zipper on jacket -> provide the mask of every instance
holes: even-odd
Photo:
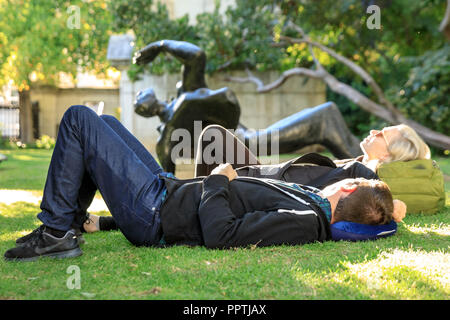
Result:
[[[238,179],[253,181],[256,181],[263,184],[270,186],[283,193],[287,195],[301,203],[307,206],[311,206],[310,203],[295,195],[281,188],[275,184],[270,182],[270,179],[265,178],[261,178],[245,177],[238,177]]]
[[[317,216],[317,213],[315,211],[311,210],[303,210],[285,209],[278,209],[278,213],[292,213],[298,215],[309,215],[313,214],[313,215]]]

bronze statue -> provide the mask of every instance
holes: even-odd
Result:
[[[313,108],[308,108],[279,121],[263,130],[252,130],[239,123],[240,111],[239,103],[233,91],[226,87],[216,90],[211,90],[206,86],[205,75],[206,55],[202,49],[188,42],[171,40],[164,40],[151,43],[136,53],[133,62],[137,64],[146,64],[152,62],[159,53],[169,53],[183,64],[183,80],[177,84],[177,98],[169,102],[163,102],[158,100],[155,95],[154,90],[150,88],[138,93],[135,102],[135,112],[144,117],[158,116],[162,123],[158,128],[160,135],[157,143],[156,150],[161,166],[168,172],[175,172],[175,166],[171,158],[171,152],[174,146],[179,141],[171,141],[172,132],[178,128],[183,128],[188,130],[193,138],[191,142],[191,150],[196,144],[196,138],[194,134],[194,121],[202,121],[203,128],[211,124],[218,124],[228,129],[236,129],[236,134],[248,147],[250,142],[263,138],[267,140],[267,152],[271,154],[270,146],[273,142],[278,143],[278,153],[285,153],[293,152],[303,147],[313,144],[320,144],[326,147],[338,158],[345,158],[356,157],[361,153],[358,139],[352,135],[346,125],[340,112],[334,103],[329,102]],[[278,141],[272,141],[273,136]],[[191,152],[193,158],[196,152]],[[277,134],[272,135],[275,130]]]
[[[169,102],[158,101],[152,88],[137,93],[135,104],[135,112],[146,117],[158,116],[162,123],[158,128],[160,135],[156,146],[156,150],[161,166],[168,172],[175,172],[175,165],[171,159],[171,151],[178,141],[172,141],[171,137],[174,130],[178,128],[187,129],[192,137],[191,148],[193,150],[196,145],[196,138],[194,134],[194,121],[202,121],[202,127],[212,124],[220,124],[226,128],[235,129],[238,125],[240,114],[240,107],[234,92],[227,87],[216,90],[211,90],[206,86],[205,75],[206,54],[200,48],[188,42],[169,40],[162,40],[148,45],[136,54],[134,62],[138,64],[145,64],[154,60],[159,53],[166,52],[172,55],[182,63],[184,68],[182,81],[177,84],[177,98]],[[195,157],[195,153],[192,150],[191,155]]]
[[[276,150],[279,154],[290,153],[294,152],[304,147],[315,144],[319,144],[325,147],[338,159],[353,158],[362,154],[358,139],[352,134],[346,125],[342,115],[334,102],[328,102],[311,108],[304,109],[275,123],[264,129],[258,130],[249,130],[240,124],[235,134],[248,148],[252,139],[259,140],[263,135],[267,145],[267,154],[271,154],[272,139],[277,139],[278,150]],[[259,147],[259,145],[256,141],[255,145]],[[276,131],[276,135],[271,133]]]

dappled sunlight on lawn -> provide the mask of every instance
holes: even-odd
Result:
[[[427,252],[422,250],[406,249],[389,249],[380,253],[373,259],[368,258],[353,260],[345,258],[335,265],[330,265],[328,269],[315,271],[298,265],[292,268],[292,276],[303,287],[302,295],[309,298],[329,296],[324,298],[333,299],[338,296],[342,299],[392,299],[396,300],[413,299],[441,299],[450,294],[450,254],[443,250]]]
[[[385,252],[381,252],[376,259],[365,261],[360,263],[344,262],[343,265],[348,268],[348,271],[364,283],[370,290],[382,290],[401,299],[404,298],[411,298],[415,299],[421,297],[427,291],[442,291],[446,294],[450,294],[450,254],[443,251],[435,251],[429,252],[418,250],[409,249],[408,251],[398,249],[394,249]]]
[[[13,158],[18,160],[25,161],[33,161],[37,160],[36,158],[28,155],[14,155]]]
[[[442,236],[450,236],[450,225],[443,223],[438,224],[440,225],[433,225],[435,224],[430,225],[420,226],[415,224],[409,225],[405,224],[404,227],[409,231],[416,234],[428,235],[431,234]]]
[[[36,221],[35,226],[33,229],[24,229],[19,231],[13,232],[8,232],[0,234],[0,242],[12,241],[24,236],[30,233],[41,224],[37,222]]]

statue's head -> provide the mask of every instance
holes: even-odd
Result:
[[[151,117],[159,114],[161,106],[161,102],[157,100],[154,90],[151,88],[149,88],[144,90],[137,93],[135,102],[134,103],[135,112],[143,116],[147,117]]]

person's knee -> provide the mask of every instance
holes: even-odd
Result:
[[[104,114],[100,116],[101,119],[108,123],[117,123],[118,121],[119,120],[115,117],[111,115]]]
[[[89,114],[87,115],[95,114],[95,112],[93,110],[86,106],[82,105],[72,105],[66,110],[63,117],[69,118],[78,117],[81,115],[82,115]]]
[[[61,121],[66,123],[68,125],[77,129],[80,129],[84,127],[86,123],[90,121],[94,117],[98,117],[94,111],[88,107],[83,105],[71,105],[65,112],[63,116]]]
[[[66,111],[66,113],[79,113],[84,112],[88,110],[92,111],[93,113],[93,110],[88,107],[84,105],[71,105]]]

